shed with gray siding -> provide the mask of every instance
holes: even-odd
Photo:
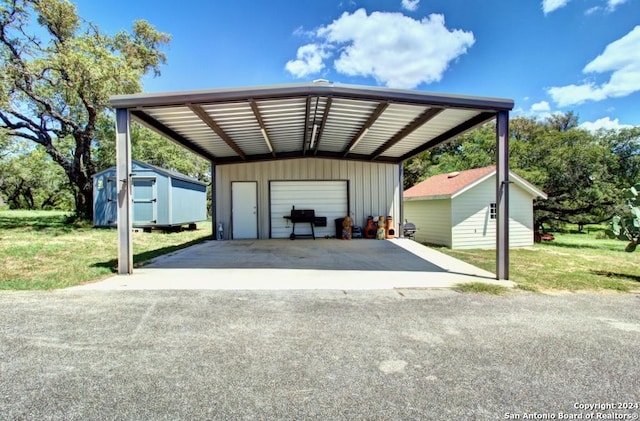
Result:
[[[416,225],[417,230],[415,236],[416,241],[425,243],[443,245],[453,249],[488,248],[496,248],[496,170],[494,166],[434,176],[404,191],[404,217]],[[510,171],[509,241],[510,247],[523,247],[532,246],[534,241],[533,210],[533,198],[540,197],[546,199],[545,193]]]
[[[141,228],[162,227],[174,227],[193,223],[207,219],[206,206],[206,184],[180,173],[137,161],[132,160],[132,200],[133,226]],[[97,173],[93,176],[94,198],[94,226],[98,227],[117,226],[116,166]]]

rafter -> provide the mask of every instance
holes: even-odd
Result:
[[[310,117],[310,113],[312,97],[308,96],[306,100],[304,117],[305,121],[304,126],[305,126],[304,130],[303,139],[302,150],[302,154],[305,155],[308,141],[308,133],[310,128],[309,123]]]
[[[196,154],[201,156],[211,162],[216,162],[216,157],[207,151],[191,142],[178,133],[156,120],[149,115],[139,110],[131,110],[130,112],[140,123],[175,142]]]
[[[379,158],[382,154],[396,144],[439,114],[445,109],[442,108],[433,108],[429,108],[398,132],[391,138],[372,153],[372,160]]]
[[[272,156],[275,157],[276,155],[274,150],[273,145],[270,139],[263,119],[255,100],[250,100],[250,104],[257,121],[260,127],[263,136],[269,150]]]
[[[326,126],[326,123],[331,110],[331,106],[333,101],[333,97],[328,97],[327,100],[322,120],[320,124],[319,132],[317,133],[314,152],[316,156],[318,151],[320,142],[322,138],[322,135]]]
[[[244,160],[246,161],[246,156],[244,152],[224,131],[202,107],[198,105],[190,104],[189,108],[206,124],[231,148]]]
[[[389,105],[389,102],[382,102],[378,104],[378,105],[358,132],[351,140],[348,145],[343,152],[343,157],[346,157],[355,147],[366,134],[369,129],[386,109]]]
[[[466,121],[434,138],[420,146],[410,151],[401,157],[400,160],[403,161],[415,156],[423,152],[464,133],[496,117],[496,112],[483,112]]]

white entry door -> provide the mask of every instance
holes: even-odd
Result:
[[[258,235],[257,195],[257,182],[232,182],[232,239],[257,239]]]

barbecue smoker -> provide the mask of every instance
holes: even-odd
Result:
[[[405,223],[403,227],[403,233],[404,237],[411,239],[415,239],[416,228],[415,224],[412,223],[405,220]]]
[[[315,239],[315,234],[314,227],[316,224],[320,226],[322,222],[317,220],[324,219],[324,224],[326,227],[326,218],[316,218],[314,210],[298,210],[293,207],[291,211],[290,215],[285,215],[284,218],[290,220],[292,224],[292,231],[289,238],[293,240],[297,237],[309,237]],[[300,224],[301,223],[309,223],[311,228],[311,234],[296,234],[295,231],[296,224]]]

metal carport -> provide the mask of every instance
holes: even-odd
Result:
[[[312,83],[236,88],[170,93],[115,96],[109,101],[116,110],[118,219],[118,274],[130,274],[133,270],[131,199],[131,149],[129,127],[131,118],[210,161],[213,178],[215,165],[308,157],[391,163],[401,167],[404,161],[491,120],[496,118],[496,155],[497,173],[496,192],[497,216],[496,279],[509,279],[508,208],[508,118],[514,103],[508,99],[454,95],[340,84],[321,81]]]

